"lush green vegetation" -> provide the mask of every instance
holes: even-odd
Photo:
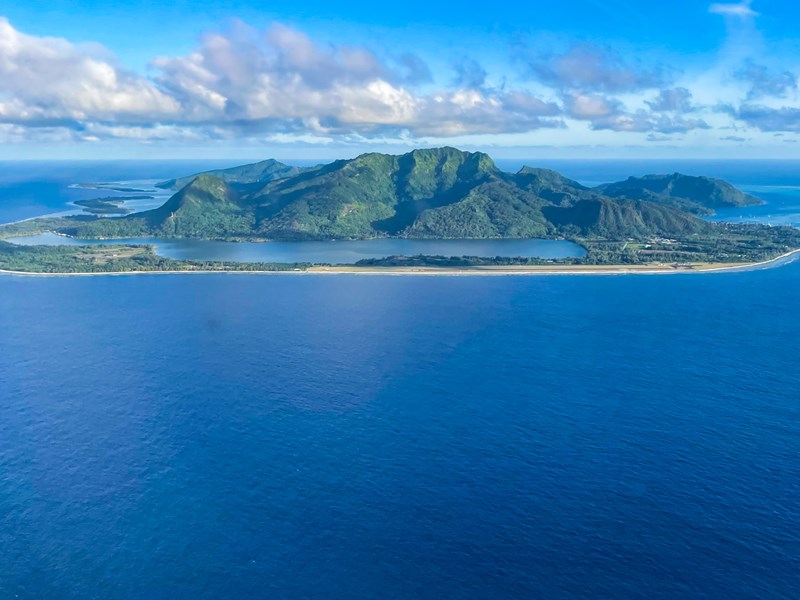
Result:
[[[711,231],[670,239],[656,237],[639,243],[610,241],[603,239],[585,239],[580,241],[589,252],[583,260],[585,264],[636,264],[682,262],[736,263],[762,262],[800,248],[800,230],[790,227],[771,227],[763,225],[720,224]]]
[[[107,197],[76,201],[73,203],[84,208],[84,212],[96,215],[126,215],[132,213],[133,211],[123,206],[126,201],[135,200],[152,199],[154,196],[146,195],[138,195],[134,196]]]
[[[238,240],[364,239],[387,236],[442,239],[589,236],[615,240],[631,238],[646,239],[653,236],[676,237],[697,233],[712,234],[716,227],[683,210],[688,207],[699,213],[701,199],[714,206],[751,202],[750,198],[726,183],[714,179],[680,176],[651,176],[591,190],[550,170],[526,167],[514,174],[500,171],[488,155],[445,148],[414,151],[400,156],[372,153],[303,171],[272,160],[163,183],[167,187],[190,182],[158,209],[114,219],[67,219],[56,231],[83,238],[180,237]]]
[[[97,218],[86,215],[72,218],[54,217],[31,219],[3,225],[0,226],[0,239],[5,239],[19,237],[32,236],[48,232],[59,232],[81,222],[95,222]]]
[[[354,266],[363,267],[426,267],[449,268],[464,268],[486,266],[524,266],[547,265],[575,265],[582,264],[579,259],[546,259],[531,257],[483,257],[467,256],[416,255],[412,256],[393,256],[382,258],[361,259]]]
[[[438,239],[535,238],[564,238],[580,240],[590,251],[584,262],[597,264],[678,261],[746,262],[768,258],[800,246],[800,233],[796,229],[710,223],[695,215],[722,206],[737,206],[759,202],[727,183],[711,178],[679,175],[649,176],[590,189],[553,171],[526,167],[515,173],[501,172],[487,154],[464,152],[451,148],[416,150],[400,156],[373,153],[308,169],[300,169],[270,161],[163,182],[164,188],[186,184],[160,208],[117,218],[75,217],[39,219],[0,227],[0,239],[49,231],[84,239],[118,239],[143,237],[262,240],[366,239],[385,236]],[[106,210],[115,199],[96,199],[90,207]]]
[[[476,188],[500,174],[489,157],[479,153],[464,153],[451,148],[417,151],[401,156],[369,154],[347,161],[338,161],[295,177],[270,183],[252,197],[256,210],[258,232],[262,237],[291,239],[366,238],[390,235],[405,235],[420,213],[462,201]]]
[[[725,181],[708,177],[695,177],[676,173],[671,175],[650,175],[639,178],[631,177],[625,181],[599,186],[596,190],[602,194],[611,197],[647,201],[672,206],[698,214],[711,214],[717,208],[737,207],[761,204],[762,200],[744,193]]]
[[[587,249],[587,256],[580,258],[554,259],[519,257],[491,257],[395,256],[378,259],[365,259],[358,262],[357,266],[438,267],[521,265],[631,265],[657,264],[718,263],[752,263],[766,261],[800,248],[800,230],[788,227],[773,227],[753,225],[727,224],[716,229],[710,234],[693,234],[677,239],[653,238],[647,242],[611,241],[604,238],[589,238],[577,237],[572,239]]]
[[[0,241],[0,270],[33,273],[96,273],[170,271],[293,271],[306,269],[311,265],[304,263],[251,263],[208,261],[181,261],[164,258],[156,255],[152,246],[20,246]]]
[[[713,235],[718,228],[716,224],[703,221],[690,214],[675,208],[644,201],[618,200],[600,197],[595,197],[560,206],[548,206],[543,208],[543,213],[563,235],[575,235],[604,238],[612,240],[639,239],[647,239],[654,236],[680,237],[693,234]]]
[[[211,239],[226,239],[236,236],[246,236],[253,231],[254,217],[253,212],[239,204],[239,195],[223,181],[210,175],[200,175],[159,208],[121,218],[72,221],[68,218],[59,226],[58,232],[78,238],[93,239],[118,239],[144,237],[187,237]]]
[[[623,265],[713,263],[744,263],[768,260],[800,247],[800,231],[786,227],[727,225],[719,229],[714,235],[694,234],[678,239],[654,238],[646,242],[623,242],[597,238],[573,238],[587,249],[588,253],[584,258],[553,259],[514,257],[492,257],[397,256],[359,261],[355,266],[368,267],[465,267],[515,265]],[[47,273],[134,272],[143,271],[282,271],[305,270],[313,265],[306,263],[250,263],[207,261],[182,261],[163,258],[155,254],[152,246],[18,246],[0,240],[0,270]]]
[[[304,168],[287,165],[272,159],[260,162],[226,169],[221,169],[204,172],[203,175],[210,175],[218,178],[235,187],[241,186],[246,188],[258,184],[265,184],[271,181],[297,175],[305,171]],[[192,182],[198,176],[196,174],[156,183],[157,188],[179,190]]]

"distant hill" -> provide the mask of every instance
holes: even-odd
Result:
[[[196,177],[159,208],[116,219],[101,219],[93,221],[82,221],[64,232],[77,237],[115,238],[155,236],[160,237],[182,237],[222,239],[245,234],[253,230],[254,222],[252,211],[239,203],[239,195],[223,180],[207,174],[203,174]]]
[[[200,174],[203,175],[210,175],[218,178],[233,186],[245,188],[254,185],[267,183],[271,181],[297,175],[308,169],[288,165],[272,159],[259,162],[225,169],[212,170]],[[155,187],[163,189],[171,189],[178,190],[184,187],[199,175],[195,174],[158,183]]]
[[[611,239],[642,238],[651,236],[682,237],[688,234],[708,233],[717,226],[709,223],[679,209],[644,201],[610,199],[601,197],[587,200],[581,200],[569,206],[563,207],[544,207],[544,214],[555,227],[561,231],[583,236],[590,236]]]
[[[594,189],[605,196],[647,201],[674,206],[700,214],[709,214],[720,208],[738,207],[761,204],[761,200],[739,190],[727,182],[709,177],[684,175],[679,173],[668,175],[649,175],[637,178],[631,177],[624,181],[600,186]]]
[[[203,174],[196,177],[191,183],[184,187],[159,208],[140,214],[142,218],[168,235],[184,237],[225,237],[252,228],[253,222],[251,211],[239,203],[239,195],[223,179],[207,174]]]
[[[549,169],[535,168],[525,166],[513,177],[516,185],[552,203],[561,204],[571,201],[596,196],[595,192],[575,181],[567,178],[555,171]]]
[[[738,206],[759,201],[725,182],[711,178],[677,175],[636,178],[591,189],[552,170],[525,167],[516,173],[502,172],[487,154],[447,148],[420,149],[399,156],[373,153],[304,170],[270,161],[195,176],[159,209],[120,218],[73,221],[61,231],[81,237],[188,237],[218,239],[364,239],[376,237],[445,238],[517,238],[585,236],[616,240],[657,236],[667,238],[711,232],[717,226],[697,218],[694,214],[724,206]]]

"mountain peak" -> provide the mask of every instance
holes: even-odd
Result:
[[[160,217],[166,214],[173,215],[181,211],[194,210],[201,210],[205,207],[211,205],[223,206],[236,205],[239,196],[227,183],[218,177],[207,174],[200,174],[175,194],[161,207],[153,212],[160,213]]]
[[[453,147],[446,146],[433,148],[417,149],[398,157],[400,163],[412,163],[422,169],[434,169],[441,172],[450,169],[455,169],[460,177],[468,177],[472,178],[482,176],[499,174],[499,170],[490,156],[482,152],[475,152],[463,151]]]
[[[208,193],[213,199],[223,200],[236,194],[223,179],[214,175],[203,173],[195,177],[190,184],[185,187],[179,194],[183,192],[187,194],[192,192],[203,191]]]
[[[473,152],[463,150],[450,146],[423,148],[413,150],[407,154],[417,157],[460,157],[466,160],[471,158],[474,160],[488,160],[494,162],[488,154],[478,151]]]
[[[560,193],[567,192],[574,193],[587,191],[586,187],[576,181],[570,179],[551,169],[530,167],[526,165],[517,172],[514,177],[518,184],[528,190],[538,194],[547,191]]]

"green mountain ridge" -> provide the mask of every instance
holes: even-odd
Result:
[[[238,235],[253,228],[252,211],[240,204],[239,194],[223,180],[207,174],[197,176],[159,208],[115,219],[83,220],[71,227],[64,228],[61,232],[77,237],[104,238],[147,237],[163,237],[224,238]]]
[[[713,214],[715,209],[755,205],[763,203],[760,199],[740,191],[731,184],[722,180],[703,176],[691,176],[676,173],[669,175],[649,175],[642,177],[630,177],[624,181],[598,186],[595,190],[604,195],[615,198],[622,198],[634,200],[643,200],[673,206],[698,214]]]
[[[179,211],[185,212],[202,210],[206,209],[209,205],[218,206],[241,208],[238,204],[238,194],[221,178],[207,174],[201,174],[193,178],[191,182],[174,195],[164,204],[160,207],[140,214],[155,217],[174,214]]]
[[[576,235],[597,237],[609,239],[646,238],[652,236],[683,237],[689,235],[709,233],[715,229],[715,225],[699,219],[692,215],[671,207],[645,201],[612,199],[599,197],[580,201],[568,207],[545,207],[543,211],[548,220],[562,231],[569,231]]]
[[[295,176],[307,170],[306,168],[287,165],[273,159],[269,159],[260,162],[223,169],[213,170],[161,182],[154,186],[161,189],[170,189],[179,190],[189,184],[199,175],[208,175],[216,177],[231,185],[246,187],[255,184],[264,183],[283,178]]]
[[[722,227],[697,218],[693,213],[715,206],[756,201],[724,181],[678,175],[637,178],[590,189],[551,170],[524,167],[516,173],[502,172],[487,154],[446,147],[417,150],[401,155],[372,153],[304,170],[286,177],[262,181],[278,173],[270,161],[224,170],[224,177],[208,173],[185,178],[190,182],[158,209],[114,219],[64,219],[60,232],[84,238],[167,237],[250,240],[367,239],[377,237],[397,237],[443,239],[474,238],[547,238],[589,236],[611,240],[642,239],[655,236],[664,238],[708,234]]]
[[[486,183],[501,181],[503,174],[487,154],[462,152],[451,147],[428,150],[418,150],[399,156],[371,153],[346,161],[337,161],[316,171],[293,178],[270,182],[251,199],[258,204],[256,212],[259,231],[267,237],[298,238],[365,238],[390,235],[405,235],[421,213],[464,201],[474,189]]]

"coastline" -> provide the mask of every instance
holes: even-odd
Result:
[[[670,265],[553,265],[462,267],[453,268],[439,267],[374,267],[340,266],[312,267],[306,270],[269,271],[221,270],[208,269],[159,271],[75,272],[56,273],[16,271],[0,269],[0,275],[30,277],[76,277],[150,275],[205,275],[214,274],[237,275],[348,275],[417,276],[568,276],[663,275],[726,273],[741,271],[745,272],[771,266],[779,267],[792,262],[792,257],[800,257],[800,248],[765,261],[750,263],[693,263],[681,268]]]

